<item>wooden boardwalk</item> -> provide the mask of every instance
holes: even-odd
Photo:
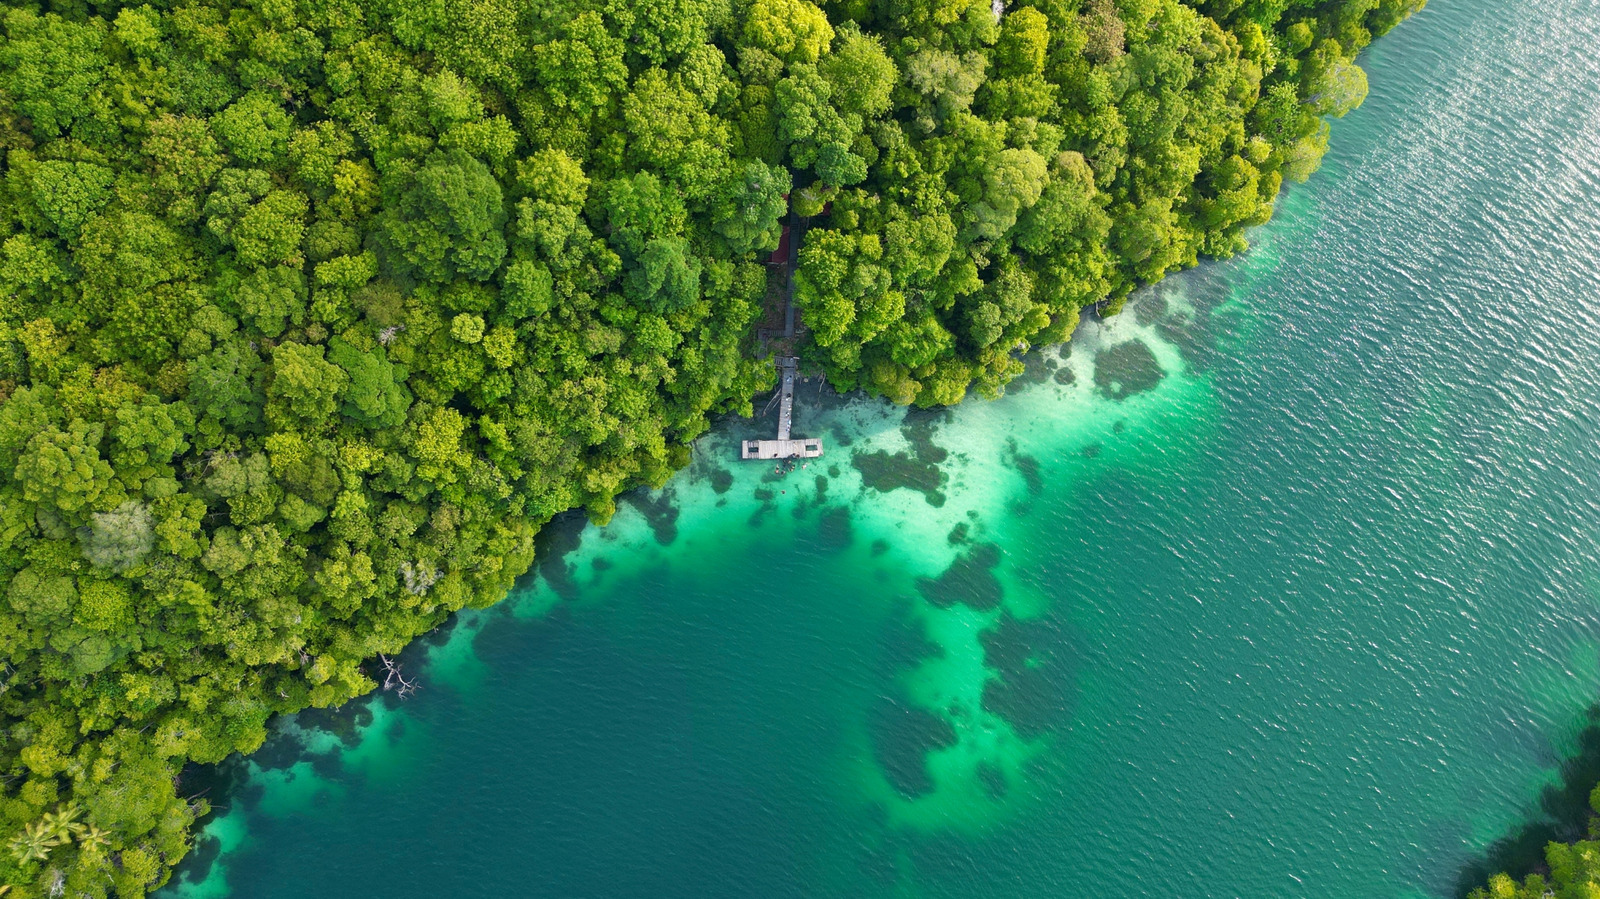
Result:
[[[796,311],[794,301],[794,273],[797,265],[799,245],[805,230],[804,222],[790,209],[791,225],[784,230],[787,245],[785,257],[783,353],[777,360],[780,372],[779,392],[776,398],[780,403],[776,440],[746,440],[741,444],[741,459],[766,459],[815,458],[824,455],[820,438],[791,439],[794,389],[799,363],[798,357],[791,355],[796,331]],[[765,343],[778,338],[774,332],[764,328],[757,335]]]
[[[781,376],[779,421],[777,438],[780,442],[789,440],[791,435],[794,382],[798,366],[798,357],[789,356],[779,360]]]
[[[742,442],[741,459],[774,460],[801,458],[816,458],[824,455],[820,438],[802,438],[794,440],[749,440]]]
[[[798,368],[798,357],[786,356],[779,359],[781,375],[779,399],[779,416],[776,440],[747,440],[742,443],[741,458],[748,459],[818,458],[823,452],[820,438],[791,439],[794,386]]]

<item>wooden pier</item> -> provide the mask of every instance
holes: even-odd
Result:
[[[743,440],[740,457],[747,459],[815,458],[824,455],[820,438],[791,439],[794,384],[798,368],[798,357],[786,356],[778,360],[781,376],[778,398],[780,404],[777,435],[777,440]]]
[[[820,438],[803,438],[795,440],[747,440],[742,443],[742,459],[777,460],[797,458],[816,458],[822,456],[823,452]]]
[[[741,459],[775,460],[799,458],[816,458],[823,455],[821,438],[791,439],[794,389],[799,365],[799,357],[792,355],[797,322],[794,301],[794,273],[798,260],[798,248],[806,228],[791,206],[789,226],[785,226],[779,248],[770,262],[784,267],[784,311],[781,351],[787,354],[778,356],[777,362],[780,372],[779,390],[773,399],[779,401],[777,440],[746,440],[741,443]],[[759,333],[759,339],[771,349],[777,334],[764,328]]]

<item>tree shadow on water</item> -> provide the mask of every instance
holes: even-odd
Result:
[[[1504,872],[1519,880],[1531,873],[1546,871],[1544,849],[1549,842],[1571,842],[1585,837],[1592,814],[1589,801],[1590,792],[1600,780],[1600,703],[1589,707],[1586,714],[1588,723],[1578,736],[1578,753],[1560,763],[1560,785],[1550,784],[1541,791],[1539,799],[1540,816],[1492,843],[1483,854],[1464,865],[1457,877],[1453,894],[1462,899],[1473,889],[1484,885],[1492,874]]]

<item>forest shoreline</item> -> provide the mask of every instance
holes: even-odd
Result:
[[[801,257],[796,300],[812,331],[806,351],[834,386],[932,407],[999,393],[1022,369],[1011,349],[1060,341],[1087,306],[1245,245],[1244,232],[1268,218],[1282,183],[1310,177],[1327,145],[1329,124],[1366,96],[1358,51],[1421,6],[1420,0],[1336,1],[1313,9],[1222,2],[1215,17],[1173,0],[1091,0],[1018,6],[996,21],[988,4],[824,9],[802,0],[757,0],[737,10],[706,0],[663,0],[634,9],[567,9],[523,23],[469,0],[390,8],[360,0],[286,5],[237,4],[9,11],[0,20],[0,149],[6,153],[0,289],[14,301],[0,316],[0,577],[6,581],[0,707],[10,740],[0,746],[0,880],[17,895],[141,896],[166,881],[207,801],[171,792],[177,769],[258,749],[275,714],[338,705],[379,686],[368,669],[461,609],[495,604],[532,563],[538,525],[572,506],[603,523],[622,488],[665,483],[716,414],[744,411],[768,373],[741,351],[766,283],[759,259],[775,245],[786,194],[831,215]]]

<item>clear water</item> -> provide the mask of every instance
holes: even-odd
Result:
[[[696,462],[664,491],[626,506],[609,528],[552,527],[540,569],[501,607],[469,617],[405,658],[426,683],[419,696],[293,721],[210,795],[220,809],[167,897],[436,896],[1416,897],[1449,895],[1465,862],[1530,815],[1600,689],[1600,503],[1600,0],[1437,0],[1366,56],[1373,90],[1367,105],[1339,124],[1324,171],[1288,195],[1247,256],[1170,279],[1109,324],[1086,324],[1067,355],[1045,353],[1005,399],[929,416],[802,389],[796,431],[827,436],[829,456],[787,475],[735,461],[734,442],[772,424],[732,422],[696,446]]]

